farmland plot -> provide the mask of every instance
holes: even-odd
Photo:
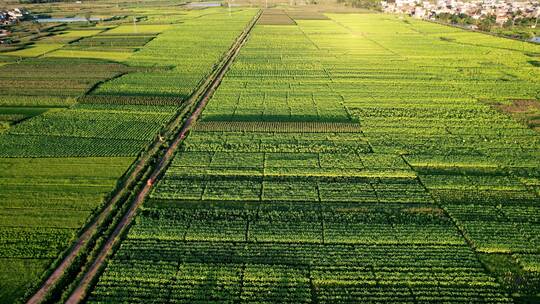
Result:
[[[127,71],[127,67],[116,64],[91,60],[69,59],[27,59],[18,64],[0,67],[0,105],[5,106],[68,106],[74,103],[77,97],[82,95],[97,83],[113,77]]]
[[[141,106],[131,109],[120,106],[112,106],[106,109],[101,106],[93,107],[85,104],[84,108],[75,107],[67,110],[52,111],[21,123],[13,127],[2,135],[0,141],[0,154],[4,157],[81,157],[104,156],[136,156],[156,135],[163,125],[170,120],[174,111],[166,112],[167,108],[157,110],[151,107]]]
[[[156,300],[177,303],[212,302],[245,303],[431,303],[511,303],[522,295],[537,296],[538,265],[539,134],[484,104],[483,99],[536,98],[539,85],[523,54],[526,48],[500,51],[505,41],[493,37],[466,47],[440,39],[439,34],[470,36],[478,35],[422,22],[405,22],[391,16],[327,14],[326,18],[299,18],[292,24],[259,23],[167,171],[154,188],[124,240],[89,297],[89,303]],[[499,254],[528,281],[516,288],[507,278],[501,265],[487,263]],[[486,60],[502,64],[485,64]]]

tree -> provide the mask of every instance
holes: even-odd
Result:
[[[478,25],[478,28],[483,31],[487,31],[487,32],[491,31],[492,26],[496,23],[496,16],[494,15],[487,15],[486,17],[482,19]]]
[[[379,11],[381,10],[381,5],[379,0],[337,0],[338,3],[342,3],[358,8],[364,8]]]
[[[448,13],[442,13],[438,15],[437,18],[438,19],[442,22],[448,23],[449,21],[450,23],[451,17],[452,15]]]

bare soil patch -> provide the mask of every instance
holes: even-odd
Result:
[[[278,9],[265,9],[258,21],[258,24],[263,25],[296,25],[296,23],[284,10]]]
[[[539,132],[540,132],[540,101],[533,99],[516,99],[512,100],[511,99],[509,104],[492,104],[492,106],[502,112],[507,114],[524,123],[529,127]]]

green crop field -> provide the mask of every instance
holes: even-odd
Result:
[[[90,296],[89,303],[153,300],[174,303],[218,302],[245,303],[370,303],[467,302],[506,303],[522,295],[538,295],[540,278],[536,268],[540,252],[538,216],[540,212],[538,192],[540,137],[533,131],[484,104],[483,100],[530,99],[539,98],[540,72],[529,64],[528,53],[540,51],[538,47],[416,21],[402,21],[390,16],[377,15],[327,14],[328,20],[296,20],[296,24],[271,24],[267,16],[255,29],[187,140],[139,213],[134,224]],[[509,276],[522,281],[516,285]],[[439,36],[454,37],[450,42]]]
[[[539,45],[386,14],[279,7],[261,11],[252,7],[190,7],[167,1],[151,1],[138,5],[122,1],[95,9],[98,13],[128,16],[94,24],[54,25],[49,35],[19,50],[0,52],[0,303],[22,303],[35,293],[72,245],[103,208],[155,141],[162,147],[148,163],[149,168],[165,168],[157,177],[137,176],[137,185],[126,189],[134,197],[149,190],[131,223],[111,222],[127,228],[112,248],[91,284],[85,287],[84,303],[530,303],[540,302],[540,137],[536,123],[540,96]],[[207,79],[216,81],[199,117],[193,100]],[[254,18],[259,18],[237,51],[229,51]],[[52,296],[51,302],[64,302],[78,280]],[[171,143],[182,131],[182,123],[191,128],[177,149]],[[172,135],[164,131],[176,118],[181,122]],[[53,6],[52,10],[70,11],[68,4]],[[160,162],[174,151],[171,163]],[[118,212],[126,212],[129,198]],[[111,231],[99,231],[104,239]],[[92,271],[82,268],[79,276]],[[226,68],[223,78],[216,72]]]

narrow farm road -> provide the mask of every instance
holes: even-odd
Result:
[[[247,39],[252,29],[260,16],[260,11],[254,18],[245,30],[241,34],[223,60],[224,64],[207,80],[208,84],[200,96],[199,101],[195,109],[186,121],[177,136],[171,144],[152,173],[126,213],[116,227],[114,231],[110,236],[92,265],[88,270],[77,287],[65,303],[71,304],[80,303],[86,296],[90,285],[98,273],[106,259],[110,254],[113,247],[120,242],[120,237],[129,226],[136,214],[136,211],[140,206],[152,188],[159,175],[165,171],[179,145],[185,138],[189,130],[196,121],[212,95],[220,84],[225,74],[233,63],[241,48]]]

